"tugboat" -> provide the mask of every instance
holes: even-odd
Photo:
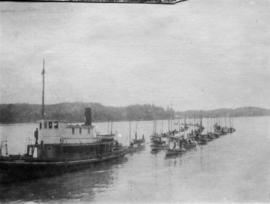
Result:
[[[38,127],[35,131],[35,144],[27,144],[27,153],[23,155],[12,155],[0,156],[0,172],[12,177],[22,179],[28,179],[47,176],[52,176],[57,174],[80,169],[89,167],[97,163],[120,158],[124,156],[127,152],[127,148],[122,146],[115,138],[115,134],[101,135],[97,133],[95,128],[92,124],[92,119],[91,108],[85,108],[85,124],[79,124],[69,123],[45,118],[44,91],[45,71],[43,62],[43,69],[42,73],[43,77],[42,102],[42,119],[38,123]]]

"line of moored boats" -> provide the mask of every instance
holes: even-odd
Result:
[[[180,124],[178,129],[169,130],[166,132],[158,133],[154,130],[156,130],[156,121],[154,121],[154,129],[153,133],[150,137],[151,145],[150,143],[151,152],[156,153],[162,150],[166,150],[166,157],[179,155],[191,149],[195,148],[199,145],[205,145],[209,142],[215,139],[225,135],[233,133],[236,130],[231,126],[229,127],[220,125],[218,122],[213,125],[213,131],[209,131],[206,133],[204,133],[205,128],[202,124],[202,119],[200,123],[190,124],[186,123]],[[139,140],[137,136],[137,130],[134,139],[132,139],[128,148],[128,153],[133,153],[137,151],[143,150],[145,146],[144,134]]]
[[[198,145],[204,145],[213,140],[220,137],[234,132],[236,130],[232,127],[221,126],[216,122],[213,126],[214,131],[210,132],[204,133],[203,134],[204,128],[201,121],[200,124],[193,124],[195,125],[190,124],[188,125],[184,122],[183,126],[178,129],[174,129],[174,130],[163,133],[159,133],[154,132],[151,136],[151,148],[152,152],[157,152],[161,150],[166,150],[166,157],[178,155],[196,147]]]

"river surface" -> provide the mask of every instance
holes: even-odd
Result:
[[[164,152],[152,154],[148,143],[145,150],[127,156],[121,160],[98,165],[94,168],[66,174],[59,176],[12,184],[0,184],[0,201],[12,201],[23,202],[27,201],[59,203],[72,202],[145,202],[218,202],[270,202],[270,117],[254,117],[250,118],[236,118],[232,121],[237,132],[217,139],[204,146],[199,146],[195,149],[175,158],[166,159]],[[0,125],[1,137],[8,136],[9,153],[24,153],[27,137],[32,137],[35,124],[16,124],[12,125]],[[153,122],[149,121],[132,123],[132,136],[137,126],[138,136],[144,134],[148,142],[153,129]],[[117,138],[124,144],[128,143],[129,122],[118,122],[113,124],[113,131],[118,131],[122,136]],[[96,123],[97,128],[102,132],[108,132],[108,123]],[[158,121],[158,131],[166,130],[168,125],[167,121]],[[204,120],[204,127],[211,128],[212,121]]]

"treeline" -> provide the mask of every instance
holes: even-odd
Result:
[[[164,109],[164,108],[147,104],[145,105],[132,105],[125,107],[120,107],[104,106],[98,103],[62,103],[58,104],[46,105],[45,111],[47,118],[62,120],[69,122],[75,121],[76,122],[84,122],[84,110],[87,106],[92,108],[92,116],[94,122],[114,121],[133,120],[144,120],[163,119],[167,119],[173,116],[174,113],[172,109]],[[31,104],[2,104],[0,107],[0,123],[12,123],[35,122],[41,118],[41,105]]]
[[[47,104],[45,110],[47,118],[61,120],[69,122],[84,122],[84,110],[87,106],[92,108],[93,122],[118,121],[151,120],[155,119],[157,120],[173,118],[181,118],[218,117],[239,117],[262,116],[270,115],[270,109],[266,109],[257,107],[244,107],[233,109],[220,109],[204,111],[198,110],[191,110],[179,112],[174,112],[171,108],[164,109],[164,108],[148,104],[142,105],[132,105],[124,107],[117,107],[107,106],[97,103],[81,103],[78,102],[74,103],[63,103],[48,105]],[[41,105],[31,104],[2,104],[0,107],[0,123],[12,123],[35,122],[41,118]]]
[[[263,116],[269,116],[270,114],[270,109],[266,109],[257,107],[239,107],[241,108],[229,109],[224,108],[222,109],[218,109],[205,111],[201,110],[191,110],[179,112],[176,112],[175,115],[178,118],[184,118],[184,117],[188,118],[211,117],[244,117]]]

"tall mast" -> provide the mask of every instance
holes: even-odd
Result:
[[[161,127],[162,131],[161,131],[163,134],[163,118],[161,121]]]
[[[111,121],[111,136],[113,133],[113,121]]]
[[[135,136],[135,140],[137,140],[137,133],[138,125],[138,121],[136,121],[136,129]]]
[[[42,119],[46,118],[45,117],[45,101],[44,103],[45,99],[45,61],[43,58],[43,63],[42,78],[42,109],[41,111]]]
[[[129,121],[129,144],[131,141],[131,121]]]

